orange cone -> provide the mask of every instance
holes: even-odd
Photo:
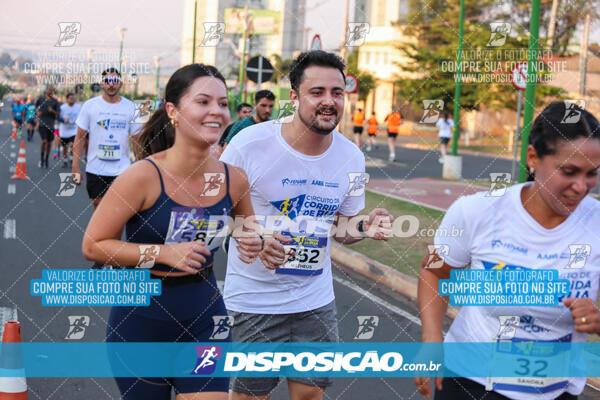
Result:
[[[16,128],[14,125],[12,129],[11,139],[13,140],[17,140],[17,133]]]
[[[22,139],[19,152],[17,162],[15,173],[10,179],[30,179],[26,174],[26,158],[25,141]]]
[[[27,387],[23,365],[22,355],[19,347],[13,345],[3,346],[0,358],[0,371],[7,372],[0,377],[0,400],[27,400]],[[5,323],[4,331],[2,339],[2,343],[21,343],[20,324],[16,321],[10,321]]]

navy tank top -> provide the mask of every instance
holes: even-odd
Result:
[[[227,165],[225,163],[225,177],[227,188],[225,196],[218,202],[208,207],[192,207],[184,206],[172,200],[165,192],[163,179],[160,171],[156,164],[150,159],[144,159],[152,164],[158,172],[161,188],[161,192],[155,203],[149,208],[135,214],[126,224],[126,241],[133,243],[164,244],[203,239],[202,229],[213,233],[217,229],[222,229],[223,225],[215,226],[220,220],[226,223],[227,218],[230,214],[233,204],[229,191],[229,174]],[[212,240],[205,241],[206,245],[211,251],[211,256],[207,257],[206,266],[212,264],[214,254],[226,236],[222,234]],[[156,264],[151,270],[170,271],[180,271],[163,264]],[[208,217],[214,217],[213,226],[208,225]],[[186,225],[195,230],[186,232]]]
[[[224,234],[217,238],[209,237],[207,241],[202,237],[203,228],[210,228],[204,223],[211,215],[223,221],[229,216],[233,205],[229,190],[229,171],[225,163],[225,178],[227,189],[225,196],[215,204],[208,207],[186,207],[172,200],[165,192],[163,179],[160,170],[152,160],[145,159],[155,167],[159,176],[161,187],[161,192],[157,200],[149,209],[137,212],[126,224],[126,238],[129,243],[164,244],[194,240],[205,240],[205,246],[212,252],[203,266],[208,266],[213,263],[214,255],[225,238]],[[203,316],[209,319],[212,314],[226,315],[222,297],[218,289],[213,272],[205,280],[188,282],[174,285],[162,285],[162,294],[158,296],[151,296],[150,306],[124,307],[122,311],[154,319],[179,321],[196,319]],[[155,264],[151,270],[170,271],[180,271],[163,264]],[[153,275],[152,279],[161,279]]]

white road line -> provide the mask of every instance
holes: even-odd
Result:
[[[16,153],[15,152],[11,152],[10,155],[11,158],[15,158],[16,157]]]
[[[363,289],[357,285],[349,281],[334,275],[333,278],[335,281],[351,289],[375,303],[386,308],[391,311],[404,317],[412,322],[421,326],[421,322],[419,318],[396,306],[386,301]]]
[[[16,144],[12,143],[14,144],[11,144],[11,149],[15,149],[16,148]]]
[[[3,335],[4,327],[5,323],[9,321],[18,321],[17,311],[16,308],[8,307],[0,307],[0,335]]]
[[[4,238],[7,239],[15,239],[16,237],[16,220],[14,219],[6,219],[4,223]]]
[[[15,172],[16,170],[16,166],[12,165],[9,168],[9,173],[11,173],[11,174]]]
[[[16,184],[8,184],[8,194],[16,194]]]

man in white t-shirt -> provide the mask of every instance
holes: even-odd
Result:
[[[87,154],[86,175],[87,182],[86,187],[95,209],[116,177],[130,165],[129,150],[129,137],[134,136],[132,144],[137,147],[137,142],[134,135],[138,134],[139,124],[133,123],[135,116],[135,103],[119,95],[119,91],[122,85],[120,73],[114,68],[109,68],[102,73],[102,95],[90,99],[83,104],[76,122],[78,128],[73,151],[73,161],[72,172],[75,183],[79,185],[83,180],[79,166],[79,162],[86,135],[89,134],[89,141]]]
[[[362,240],[364,231],[375,240],[387,240],[391,231],[391,217],[385,209],[375,209],[356,226],[357,218],[351,219],[363,209],[366,181],[364,156],[358,148],[335,129],[343,114],[345,80],[343,62],[334,54],[321,51],[301,53],[291,66],[290,80],[292,88],[290,97],[297,111],[291,122],[269,121],[248,127],[235,136],[221,156],[221,160],[241,168],[246,172],[251,188],[251,198],[258,222],[263,225],[265,237],[261,260],[250,265],[238,262],[238,250],[236,244],[230,244],[224,298],[228,311],[234,318],[232,334],[234,342],[338,342],[338,335],[330,255],[331,238],[344,244]],[[233,399],[250,399],[269,395],[279,381],[275,378],[236,378],[232,380]],[[331,384],[331,378],[289,378],[288,383],[291,398],[322,399],[325,388]],[[341,230],[345,218],[353,235]],[[331,229],[337,229],[336,235],[330,235]]]
[[[72,162],[72,147],[77,131],[76,121],[82,106],[75,102],[75,97],[73,93],[68,93],[66,97],[67,102],[60,106],[60,114],[59,118],[60,123],[59,128],[59,133],[63,155],[63,167],[67,167],[69,161]]]

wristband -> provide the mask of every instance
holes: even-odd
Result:
[[[363,224],[364,220],[361,220],[357,225],[357,231],[360,233],[364,233],[364,229]]]
[[[263,251],[264,249],[264,242],[265,244],[264,237],[259,233],[257,233],[261,240],[261,250],[259,251]]]

